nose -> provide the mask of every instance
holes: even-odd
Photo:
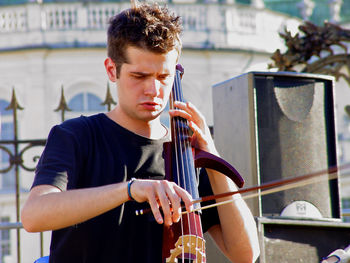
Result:
[[[145,88],[144,91],[145,95],[152,96],[150,97],[155,97],[159,95],[160,93],[161,86],[160,81],[155,78],[151,78],[147,83]]]

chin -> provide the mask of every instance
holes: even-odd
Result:
[[[153,121],[159,118],[160,118],[161,112],[156,112],[158,113],[152,113],[147,117],[145,118],[149,121]]]

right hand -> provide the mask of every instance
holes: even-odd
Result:
[[[136,179],[133,183],[130,188],[130,192],[135,201],[140,202],[148,202],[156,221],[160,224],[164,223],[165,225],[169,226],[179,221],[181,216],[182,209],[181,208],[181,199],[184,203],[187,211],[191,212],[193,208],[192,203],[192,198],[190,194],[185,190],[177,185],[176,183],[165,180],[150,180]],[[164,218],[163,218],[160,211],[161,206]]]

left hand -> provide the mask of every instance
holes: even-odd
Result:
[[[217,151],[215,147],[214,143],[204,117],[199,111],[192,103],[188,102],[184,103],[184,102],[175,101],[174,103],[175,109],[169,110],[169,114],[173,117],[178,116],[183,118],[187,120],[189,126],[193,133],[191,140],[192,146],[199,149],[206,151],[213,154],[218,155]]]

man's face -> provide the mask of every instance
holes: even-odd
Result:
[[[146,50],[133,47],[127,47],[127,53],[128,63],[122,64],[119,76],[116,80],[118,89],[118,106],[122,113],[129,121],[146,122],[152,121],[158,117],[164,109],[169,98],[174,78],[176,64],[178,56],[178,53],[175,49],[165,54],[158,54]]]

